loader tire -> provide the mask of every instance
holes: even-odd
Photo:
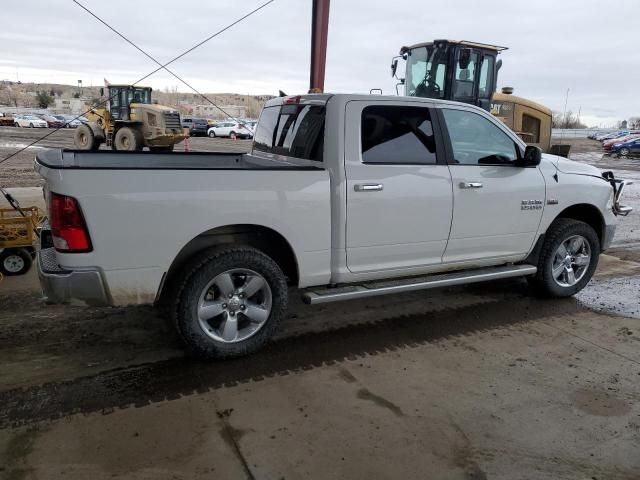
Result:
[[[93,151],[98,150],[100,143],[90,127],[84,124],[77,128],[74,137],[74,142],[75,146],[78,150]]]
[[[129,127],[122,127],[117,132],[114,139],[115,150],[120,151],[141,151],[144,146],[144,141],[142,133],[137,129]]]

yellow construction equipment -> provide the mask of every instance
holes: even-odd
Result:
[[[35,244],[37,240],[36,232],[46,216],[38,207],[21,208],[22,213],[14,208],[8,208],[0,209],[0,273],[8,276],[24,274],[30,269],[35,252]]]
[[[74,140],[76,148],[80,150],[98,150],[102,143],[115,150],[124,151],[139,151],[146,147],[153,151],[172,151],[175,145],[186,138],[182,128],[179,112],[172,108],[152,103],[151,96],[152,89],[148,87],[141,87],[129,85],[108,85],[106,93],[107,97],[106,108],[94,108],[87,114],[88,122],[77,128]],[[105,96],[105,91],[101,88],[101,95]]]

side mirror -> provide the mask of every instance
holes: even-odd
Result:
[[[391,69],[391,76],[394,77],[395,77],[397,69],[398,64],[398,60],[399,59],[395,58],[392,60]]]
[[[531,167],[539,165],[541,161],[542,156],[542,152],[540,148],[535,146],[530,145],[526,147],[524,155],[520,166],[527,167]]]

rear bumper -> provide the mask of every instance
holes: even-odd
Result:
[[[39,280],[44,294],[51,303],[67,303],[73,300],[78,300],[92,306],[106,306],[111,304],[107,289],[100,273],[97,269],[65,270],[57,264],[54,248],[46,248],[39,251],[37,255],[37,265]]]

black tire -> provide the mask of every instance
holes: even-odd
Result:
[[[32,257],[28,250],[21,248],[16,249],[7,249],[0,253],[0,270],[3,275],[10,276],[22,275],[28,272],[32,265]]]
[[[144,139],[142,133],[139,129],[128,127],[122,127],[117,132],[114,138],[114,142],[115,150],[120,151],[141,151],[144,146]]]
[[[539,257],[536,275],[530,278],[530,282],[537,292],[545,296],[558,298],[572,296],[584,288],[592,277],[597,267],[600,253],[600,241],[594,229],[589,225],[583,222],[571,219],[559,218],[548,228]],[[581,236],[588,244],[590,252],[590,262],[581,278],[573,286],[561,286],[553,275],[553,264],[557,252],[563,242],[574,236]]]
[[[236,133],[233,130],[231,133],[230,131],[229,138],[232,139],[236,139],[237,137]]]
[[[14,127],[19,128],[20,126],[18,122],[14,122]]]
[[[208,134],[209,137],[211,138],[215,138],[216,136],[215,132],[212,129]]]
[[[191,353],[199,358],[210,359],[232,358],[249,354],[257,350],[265,344],[277,329],[287,310],[288,300],[287,284],[284,274],[275,261],[255,248],[247,247],[234,247],[226,249],[208,252],[185,267],[181,277],[176,283],[177,289],[171,305],[171,314],[180,335]],[[205,332],[198,319],[197,311],[201,296],[209,283],[219,275],[234,269],[247,269],[260,274],[269,286],[271,297],[271,309],[267,319],[258,330],[246,339],[229,343],[215,340]]]
[[[152,152],[165,152],[165,153],[169,152],[173,152],[174,148],[174,144],[169,146],[153,146],[148,149]]]
[[[630,152],[631,151],[627,148],[622,148],[620,151],[620,155],[623,156],[628,156]]]
[[[77,149],[81,150],[90,151],[94,151],[99,149],[100,143],[94,134],[93,130],[87,125],[84,124],[77,128],[74,134],[74,144]]]
[[[33,123],[30,123],[29,126],[29,128],[34,128],[34,127]]]

